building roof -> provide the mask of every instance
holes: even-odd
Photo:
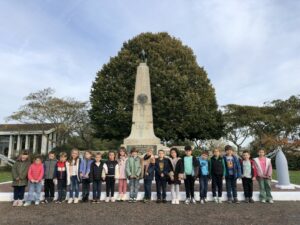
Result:
[[[47,123],[41,123],[37,124],[0,124],[0,132],[14,132],[19,131],[17,132],[28,131],[47,131],[52,129],[55,128],[55,124]]]

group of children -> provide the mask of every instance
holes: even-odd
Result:
[[[113,152],[108,152],[108,161],[103,161],[100,152],[96,153],[94,157],[91,151],[86,151],[83,158],[79,158],[79,150],[73,148],[69,160],[65,152],[59,153],[59,160],[56,160],[55,152],[49,152],[48,159],[43,162],[41,156],[35,156],[31,165],[28,151],[22,151],[12,170],[14,197],[13,206],[28,206],[32,204],[39,205],[42,186],[44,185],[45,198],[41,203],[48,203],[54,200],[55,185],[58,193],[56,204],[65,201],[69,203],[79,203],[79,187],[82,183],[82,202],[89,202],[90,186],[92,182],[93,203],[100,203],[102,182],[106,183],[106,195],[105,202],[115,202],[114,192],[116,180],[118,181],[119,201],[126,201],[127,181],[129,181],[130,192],[128,202],[136,202],[141,180],[143,178],[145,204],[151,200],[151,190],[153,178],[155,179],[157,196],[157,203],[166,203],[166,194],[167,184],[170,184],[172,204],[179,204],[180,184],[184,182],[186,197],[185,204],[196,204],[194,187],[195,181],[199,179],[200,204],[207,203],[208,182],[211,180],[213,198],[216,203],[222,203],[223,180],[225,179],[228,203],[239,203],[237,196],[237,180],[242,179],[245,198],[245,202],[254,203],[252,198],[253,192],[253,181],[258,180],[260,191],[260,202],[265,203],[273,203],[270,183],[272,175],[272,167],[270,159],[266,158],[264,149],[258,151],[258,157],[252,160],[249,151],[244,151],[241,159],[235,153],[229,144],[225,148],[225,155],[221,156],[220,149],[214,149],[212,158],[208,159],[209,154],[204,150],[199,158],[193,156],[191,146],[185,146],[185,157],[179,158],[179,151],[173,147],[168,158],[163,150],[158,150],[158,157],[154,156],[152,149],[148,149],[143,157],[138,157],[138,150],[133,148],[128,156],[125,148],[121,147],[117,155]],[[26,184],[29,186],[27,200],[23,202]],[[66,201],[67,186],[69,190],[69,197]]]

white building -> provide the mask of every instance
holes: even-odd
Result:
[[[53,149],[56,145],[56,135],[55,128],[54,124],[0,124],[0,153],[10,158],[15,158],[19,154],[20,150],[25,149],[29,150],[32,153],[42,154],[46,154]]]

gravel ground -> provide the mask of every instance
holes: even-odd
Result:
[[[145,225],[156,224],[167,225],[172,224],[181,225],[195,224],[250,225],[278,225],[300,225],[300,202],[276,202],[272,205],[259,203],[251,204],[229,204],[225,203],[221,204],[209,203],[205,205],[186,205],[182,204],[178,205],[164,204],[157,204],[153,202],[146,204],[140,202],[136,203],[107,203],[101,202],[100,204],[82,203],[70,205],[66,203],[59,205],[53,203],[46,205],[13,208],[10,203],[0,203],[0,225],[7,225],[14,224],[23,225],[34,224],[38,225],[57,224],[63,225],[65,224],[72,225],[83,224],[87,225],[94,224],[114,225],[145,224]]]

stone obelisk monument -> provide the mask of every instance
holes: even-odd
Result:
[[[147,65],[147,60],[145,56],[145,52],[142,51],[142,61],[137,68],[137,69],[134,98],[131,133],[128,137],[124,139],[124,146],[130,151],[131,148],[135,147],[139,149],[139,151],[143,153],[148,148],[153,148],[154,152],[155,152],[162,146],[159,138],[155,136],[154,132],[153,123],[152,105],[151,94],[150,81],[149,68]]]

